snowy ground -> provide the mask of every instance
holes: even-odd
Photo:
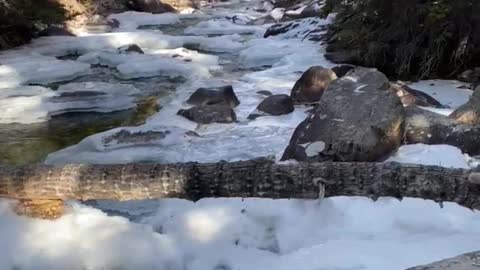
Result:
[[[144,91],[129,84],[153,77],[184,77],[186,82],[177,84],[176,91],[163,100],[163,108],[140,127],[118,128],[90,136],[77,144],[49,155],[45,162],[55,165],[74,162],[89,163],[166,162],[242,160],[263,156],[280,157],[294,129],[306,116],[307,107],[297,106],[292,114],[275,117],[262,117],[250,122],[247,117],[265,97],[256,91],[267,90],[275,94],[287,94],[302,72],[312,65],[334,66],[323,58],[323,48],[304,37],[311,27],[326,24],[331,20],[307,19],[296,29],[278,37],[261,38],[268,24],[254,24],[268,13],[277,18],[282,15],[282,10],[272,10],[268,4],[252,0],[223,3],[214,11],[205,8],[202,13],[156,15],[132,12],[112,15],[122,23],[117,32],[101,34],[84,33],[81,37],[55,37],[39,39],[22,48],[0,53],[0,107],[7,112],[0,115],[0,123],[28,123],[48,121],[50,116],[69,111],[115,111],[135,106],[134,97]],[[77,269],[82,270],[164,269],[175,270],[251,270],[255,269],[372,270],[401,269],[480,249],[480,214],[447,202],[443,210],[434,202],[408,198],[401,202],[386,197],[376,202],[363,198],[341,198],[320,201],[240,199],[207,199],[195,203],[179,200],[144,201],[123,203],[99,202],[84,205],[73,202],[68,214],[56,221],[34,220],[12,214],[6,200],[0,200],[0,269],[31,270]],[[231,83],[241,103],[236,109],[238,123],[200,126],[175,114],[179,109],[189,107],[185,102],[198,87],[227,85]],[[476,167],[478,163],[454,147],[443,145],[409,145],[401,148],[389,161],[435,165],[460,168]],[[458,88],[458,82],[444,81],[424,81],[412,84],[412,88],[427,92],[453,109],[467,101],[471,91]],[[94,65],[112,69],[116,80],[105,84],[95,82],[69,83],[72,78],[90,78]],[[136,140],[132,134],[171,131],[164,139]],[[118,53],[117,48],[132,43],[138,44],[146,54]],[[107,140],[119,132],[132,135],[130,140]],[[62,82],[57,92],[48,87],[52,82]],[[182,34],[171,35],[161,32],[163,27],[169,31]],[[267,8],[267,12],[256,12],[253,7]],[[75,55],[74,59],[62,60],[65,55]],[[300,7],[289,13],[302,12]],[[176,24],[183,28],[171,30]]]

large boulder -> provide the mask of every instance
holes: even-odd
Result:
[[[177,12],[192,8],[197,8],[197,3],[193,0],[135,0],[130,0],[129,3],[129,8],[137,11],[144,12],[148,12],[156,14],[168,12]]]
[[[240,103],[231,85],[226,86],[207,88],[200,88],[195,91],[190,97],[187,101],[188,104],[200,106],[203,105],[216,105],[220,104],[227,105],[233,108],[239,105]]]
[[[302,75],[297,81],[293,87],[291,92],[291,96],[295,103],[310,103],[319,101],[322,96],[324,92],[333,80],[337,79],[337,77],[333,71],[329,69],[324,68],[320,66],[313,66],[306,70]]]
[[[255,112],[249,115],[248,119],[252,120],[257,118],[261,116],[270,115],[281,115],[288,114],[294,111],[294,104],[290,96],[283,94],[279,95],[273,95],[268,97],[261,102],[258,106]]]
[[[478,86],[467,103],[463,105],[453,112],[449,117],[454,120],[458,123],[470,125],[476,125],[480,124],[480,86]]]
[[[236,115],[232,108],[228,105],[222,104],[215,105],[206,105],[196,106],[189,109],[183,109],[179,110],[177,114],[186,118],[199,124],[222,123],[231,123],[236,121]]]
[[[390,84],[386,76],[375,69],[357,68],[348,73],[345,77],[333,81],[322,97],[315,111],[297,127],[281,160],[294,159],[300,161],[323,161],[327,160],[342,161],[378,161],[395,151],[401,143],[404,132],[404,109],[400,100],[394,91],[390,89]]]

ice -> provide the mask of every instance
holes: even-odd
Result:
[[[180,15],[173,13],[154,14],[141,12],[129,11],[124,13],[110,15],[108,18],[111,19],[115,19],[120,22],[120,26],[118,31],[135,31],[139,26],[152,25],[165,25],[179,23]]]
[[[259,26],[255,26],[239,25],[227,20],[221,19],[216,19],[214,20],[204,21],[197,24],[197,25],[186,28],[184,32],[187,34],[198,35],[217,35],[240,34],[254,34],[257,36],[262,36],[265,31],[265,27]]]
[[[415,82],[407,85],[412,88],[426,93],[430,95],[441,103],[450,107],[450,109],[428,109],[430,110],[439,113],[447,115],[451,113],[455,109],[466,103],[473,92],[472,90],[460,88],[466,84],[458,81],[450,80],[422,80],[424,81]]]
[[[27,124],[48,121],[51,116],[57,115],[68,112],[110,112],[134,108],[136,105],[134,96],[141,92],[131,85],[121,84],[113,84],[98,82],[87,82],[85,83],[72,83],[60,86],[57,91],[38,86],[23,86],[15,88],[0,90],[0,107],[3,111],[0,115],[0,123],[20,123]]]
[[[210,68],[218,71],[217,61],[218,57],[203,55],[195,52],[191,52],[185,49],[179,49],[175,50],[169,50],[157,51],[157,54],[139,54],[135,53],[129,54],[118,54],[117,52],[107,51],[94,52],[83,55],[77,60],[91,64],[98,64],[111,67],[116,67],[119,72],[119,77],[123,79],[128,79],[144,77],[163,76],[175,77],[182,76],[187,78],[200,76],[206,77],[210,77]]]
[[[396,153],[389,158],[386,162],[395,162],[416,164],[431,165],[453,168],[460,168],[469,169],[478,165],[476,161],[456,147],[448,145],[435,145],[415,144],[410,145],[404,145],[400,147]]]
[[[29,53],[13,51],[12,53],[0,54],[0,89],[5,88],[10,88],[26,84],[46,84],[54,82],[67,81],[83,75],[89,74],[91,72],[90,65],[73,61],[63,61],[59,60],[54,57],[45,56],[33,53]]]
[[[3,111],[0,115],[0,124],[13,123],[24,123],[26,124],[44,121],[48,119],[49,108],[46,104],[48,99],[56,95],[51,89],[38,86],[25,86],[17,88],[3,89],[0,90],[0,107]]]

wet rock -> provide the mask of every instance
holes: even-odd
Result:
[[[480,86],[478,86],[467,103],[463,105],[453,112],[449,117],[454,120],[458,123],[469,125],[475,125],[480,124]]]
[[[479,85],[480,83],[480,67],[475,68],[470,70],[467,70],[463,72],[459,75],[457,79],[460,81],[473,84],[475,85]]]
[[[221,123],[231,123],[236,121],[236,115],[232,108],[228,105],[224,104],[218,104],[214,105],[204,105],[196,106],[192,108],[188,109],[183,109],[179,110],[177,114],[186,118],[192,121],[200,124]]]
[[[315,102],[319,101],[322,96],[324,92],[333,80],[337,79],[337,77],[333,71],[329,69],[324,68],[320,66],[313,66],[303,73],[299,80],[295,84],[292,89],[291,94],[292,99],[296,103],[308,103]]]
[[[157,0],[130,0],[128,3],[128,7],[131,9],[142,12],[148,12],[156,14],[170,12],[175,12],[180,11],[191,8],[197,8],[197,3],[192,0],[161,0],[163,1]]]
[[[269,96],[273,95],[272,92],[265,90],[259,90],[261,91],[257,91],[257,93],[262,95]]]
[[[188,104],[195,105],[201,105],[199,106],[208,105],[227,105],[231,108],[237,107],[240,103],[231,85],[227,86],[207,88],[200,88],[195,91],[190,97],[187,101]]]
[[[320,101],[314,113],[301,123],[295,131],[288,146],[283,155],[282,160],[294,159],[300,161],[323,161],[327,160],[342,161],[378,161],[395,151],[401,143],[404,132],[404,109],[398,97],[390,87],[390,84],[386,76],[375,69],[356,68],[343,77],[332,82]]]
[[[247,117],[252,120],[265,115],[279,115],[288,114],[294,111],[294,104],[290,96],[286,95],[273,95],[268,97],[259,104],[255,112]]]
[[[50,26],[38,32],[38,36],[75,36],[74,34],[67,30],[67,29],[55,26]]]
[[[145,131],[133,132],[133,133],[125,129],[123,129],[118,132],[110,136],[106,137],[102,139],[103,144],[109,144],[113,142],[120,144],[146,143],[153,141],[164,139],[171,132],[167,131]]]
[[[446,108],[449,106],[442,105],[439,101],[427,94],[421,91],[412,88],[400,82],[392,83],[391,86],[392,88],[400,98],[403,105],[406,106],[416,105],[425,107]]]
[[[360,51],[338,51],[334,52],[330,52],[324,55],[326,59],[334,63],[344,63],[357,64],[361,63],[362,57],[361,59]]]
[[[425,265],[409,268],[406,270],[478,270],[479,266],[477,265],[480,260],[480,251],[475,251],[475,252],[463,254],[455,257],[435,262]]]
[[[351,65],[343,64],[345,65],[339,65],[332,68],[332,71],[336,74],[337,78],[340,78],[344,76],[351,70],[355,68],[355,66]]]
[[[141,54],[144,54],[143,50],[137,45],[135,44],[129,44],[118,48],[118,53],[129,53],[133,52]]]

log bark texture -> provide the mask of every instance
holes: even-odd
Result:
[[[451,169],[433,166],[411,165],[404,165],[396,163],[313,163],[277,164],[269,160],[262,159],[229,163],[225,162],[204,164],[193,163],[173,164],[82,165],[70,165],[62,167],[55,167],[44,165],[35,165],[20,167],[0,167],[0,197],[36,200],[64,200],[73,199],[80,200],[101,199],[124,200],[171,198],[181,198],[196,200],[206,197],[244,197],[316,199],[320,197],[341,196],[367,196],[373,199],[383,196],[398,197],[414,197],[434,200],[438,202],[451,201],[472,209],[480,209],[480,173],[461,169]]]

